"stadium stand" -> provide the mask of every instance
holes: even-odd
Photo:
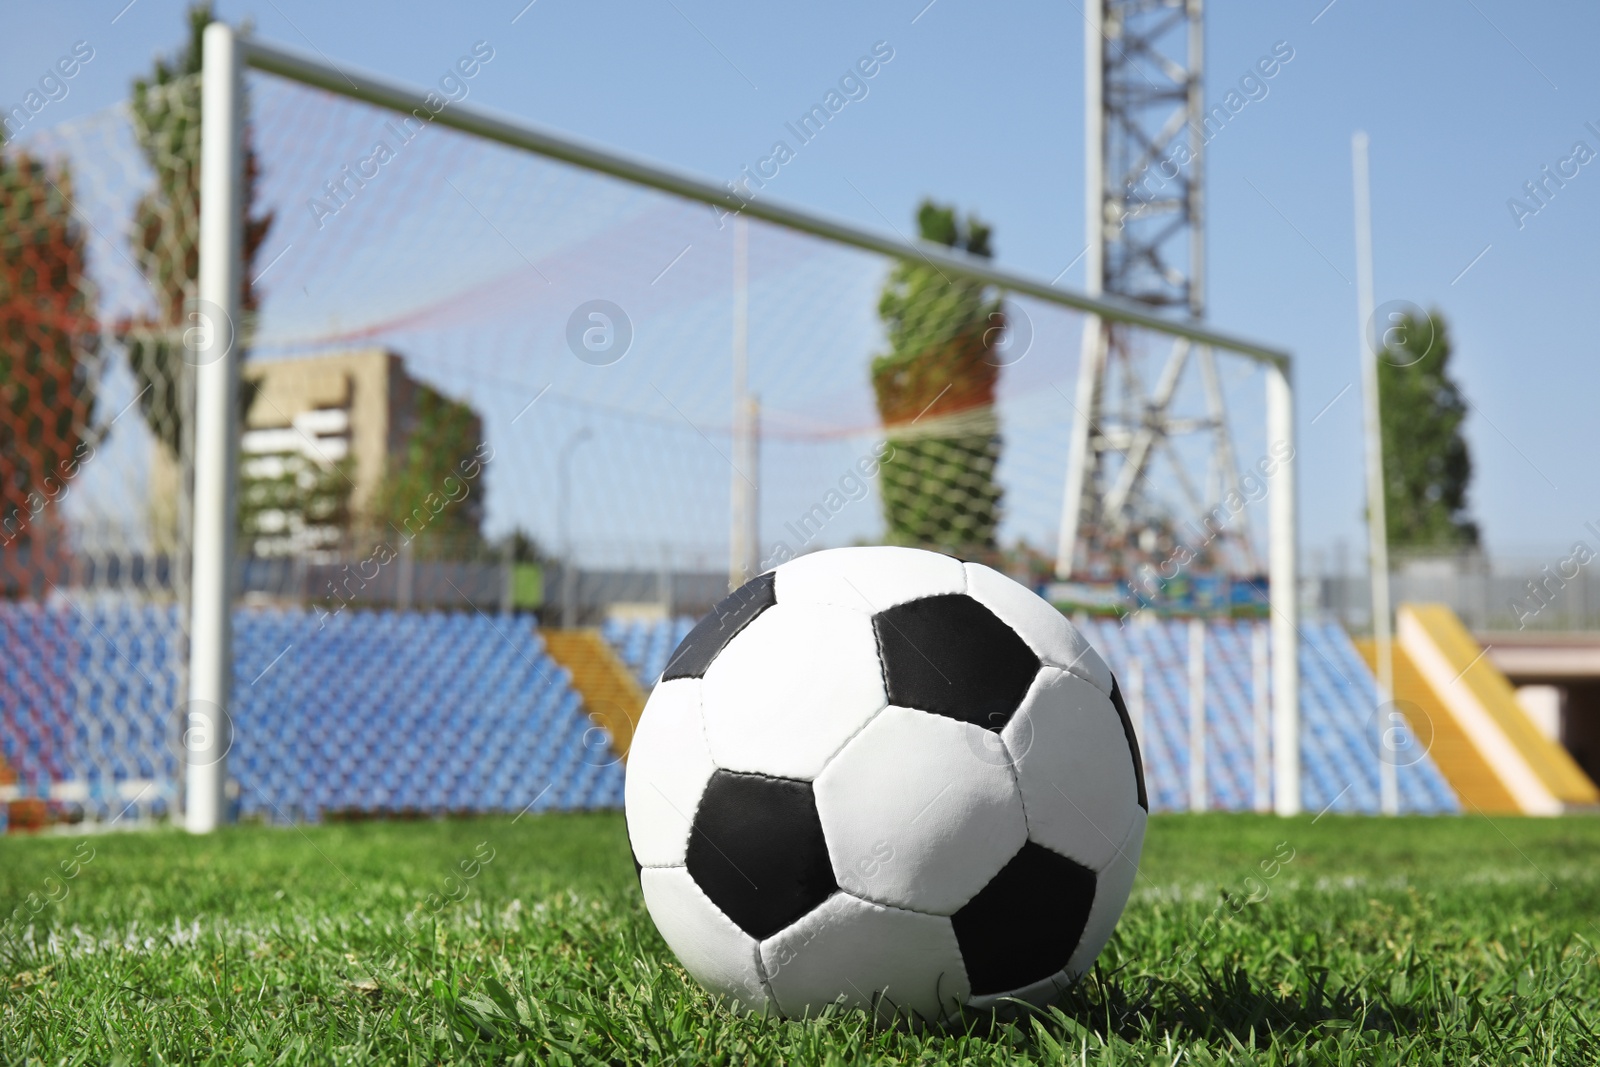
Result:
[[[0,657],[5,683],[0,689],[0,748],[16,777],[15,794],[23,800],[44,798],[81,802],[99,818],[114,817],[132,800],[136,816],[161,815],[171,808],[177,760],[167,741],[167,726],[180,702],[176,651],[180,634],[175,608],[165,607],[92,606],[86,613],[72,608],[17,602],[0,604]]]
[[[1336,623],[1311,621],[1304,624],[1301,650],[1303,805],[1312,812],[1376,813],[1380,810],[1379,775],[1372,710],[1376,705],[1376,687],[1371,674],[1347,634]],[[1090,618],[1081,622],[1086,636],[1124,681],[1135,657],[1142,665],[1146,708],[1142,745],[1152,810],[1188,810],[1188,621],[1154,618],[1125,626],[1110,618]],[[1254,804],[1253,723],[1251,630],[1255,623],[1213,619],[1206,624],[1206,701],[1208,806],[1217,810],[1251,810]],[[682,616],[666,622],[610,621],[601,630],[647,688],[660,676],[672,651],[695,621]],[[1451,813],[1459,811],[1458,798],[1426,754],[1416,764],[1396,767],[1402,813]]]
[[[1311,620],[1303,625],[1300,652],[1302,736],[1302,804],[1309,812],[1376,813],[1380,810],[1379,771],[1371,709],[1376,706],[1376,684],[1346,633],[1336,623]],[[1123,627],[1113,618],[1088,619],[1085,634],[1120,677],[1126,677],[1133,657],[1141,661],[1146,686],[1145,761],[1152,810],[1185,810],[1188,806],[1188,708],[1187,620],[1158,619]],[[1206,625],[1206,771],[1209,807],[1219,810],[1249,810],[1253,805],[1253,723],[1251,629],[1259,623],[1211,619]],[[1426,754],[1417,764],[1396,767],[1402,813],[1448,813],[1460,810],[1456,797]]]
[[[350,611],[327,617],[313,611],[241,608],[235,615],[234,745],[229,757],[238,815],[271,821],[316,820],[334,815],[579,809],[620,806],[624,773],[607,735],[591,721],[572,679],[528,618],[418,612]],[[175,608],[107,605],[86,608],[14,603],[0,605],[0,749],[18,796],[82,804],[96,818],[157,816],[174,809],[178,764],[170,728],[183,693],[174,652],[181,635]],[[1380,800],[1371,718],[1376,692],[1369,669],[1344,631],[1333,623],[1307,622],[1301,653],[1305,807],[1310,811],[1377,812]],[[1124,680],[1135,657],[1143,667],[1143,747],[1153,811],[1188,808],[1188,622],[1158,618],[1122,627],[1114,619],[1089,619],[1085,633]],[[1253,807],[1251,626],[1260,624],[1215,620],[1206,623],[1207,804],[1218,811]],[[600,632],[647,690],[694,621],[682,617],[658,622],[608,622]],[[1456,796],[1430,757],[1398,769],[1402,812],[1437,813],[1458,811]]]
[[[601,633],[613,646],[636,675],[641,685],[648,691],[665,670],[671,654],[691,630],[696,620],[689,616],[680,616],[666,621],[618,620],[607,620],[601,628]]]
[[[605,737],[588,719],[566,671],[550,658],[530,620],[444,613],[348,612],[326,618],[313,611],[241,609],[235,613],[234,743],[228,769],[238,785],[237,814],[273,821],[316,820],[332,814],[478,812],[617,807],[622,801],[622,768]],[[182,692],[170,646],[182,638],[174,608],[69,607],[0,604],[0,655],[6,684],[0,691],[0,749],[17,778],[17,794],[83,805],[96,818],[158,816],[173,808],[177,774],[176,743],[170,733]],[[122,670],[105,669],[114,657]]]

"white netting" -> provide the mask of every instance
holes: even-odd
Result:
[[[404,130],[392,114],[270,77],[252,78],[254,141],[263,166],[262,197],[277,212],[272,234],[258,259],[265,304],[253,358],[266,360],[377,344],[403,354],[409,370],[476,409],[495,455],[486,479],[486,532],[525,529],[550,551],[563,552],[560,460],[570,463],[569,540],[584,567],[721,569],[727,560],[734,474],[735,224],[710,208],[415,120]],[[980,315],[929,326],[979,345],[975,360],[926,344],[923,364],[957,363],[957,373],[915,384],[897,403],[930,409],[911,427],[900,413],[881,411],[873,386],[872,360],[888,348],[878,300],[895,264],[885,258],[755,221],[748,229],[748,389],[759,399],[759,536],[762,561],[807,548],[888,538],[878,478],[859,478],[886,436],[899,442],[981,438],[997,427],[998,544],[974,544],[961,520],[989,491],[954,478],[935,486],[934,522],[949,527],[923,539],[967,551],[1017,547],[1055,554],[1083,320],[1053,304],[1006,296],[999,320]],[[620,307],[633,334],[625,354],[575,355],[567,333],[574,313],[595,299]],[[1261,377],[1245,360],[1223,361],[1242,460],[1262,454]],[[1206,499],[1203,456],[1193,498],[1168,485],[1173,515],[1198,518],[1219,501]],[[1198,408],[1198,384],[1189,382],[1174,405]],[[1135,336],[1156,362],[1171,342]]]
[[[178,799],[174,718],[185,675],[184,607],[187,575],[190,377],[183,338],[194,267],[194,161],[198,159],[199,83],[190,76],[144,90],[129,104],[0,149],[0,536],[0,616],[8,678],[0,693],[0,786],[18,823],[34,823],[63,803],[105,817],[166,811]]]
[[[532,627],[559,618],[588,623],[650,603],[668,617],[704,609],[726,591],[739,498],[755,498],[756,568],[820,547],[897,540],[989,560],[1044,589],[1060,529],[1083,318],[1056,305],[951,279],[925,260],[903,262],[749,219],[272,77],[251,74],[244,379],[238,570],[245,606],[235,621],[235,777],[241,810],[279,818],[331,810],[608,804],[620,780]],[[0,443],[8,542],[0,551],[0,625],[18,680],[0,692],[0,789],[102,818],[163,812],[179,800],[176,726],[183,697],[193,390],[184,333],[194,327],[199,83],[187,74],[124,105],[4,147],[5,316]],[[1205,481],[1205,441],[1176,442],[1148,489],[1193,541],[1224,501]],[[1261,373],[1252,363],[1218,354],[1241,467],[1265,455]],[[450,679],[479,661],[486,640],[500,657],[475,700],[509,716],[496,728],[456,706]],[[511,722],[543,739],[479,792],[481,766],[502,764]],[[403,737],[375,699],[435,693]],[[473,617],[461,624],[344,612],[347,608],[445,608]],[[82,444],[91,450],[36,510],[30,492]],[[735,419],[735,349],[743,346],[756,415]],[[1152,332],[1127,332],[1154,377],[1172,342]],[[383,657],[421,635],[464,659]],[[1206,410],[1193,376],[1178,388],[1174,410]],[[367,725],[329,736],[308,723],[343,719]],[[447,733],[467,747],[418,745],[427,730]],[[956,238],[977,240],[969,219],[955,217]]]

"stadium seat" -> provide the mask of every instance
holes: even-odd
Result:
[[[538,795],[534,810],[617,807],[622,798],[622,765],[595,766],[584,745],[589,722],[567,672],[550,658],[531,623],[434,612],[345,612],[321,625],[313,611],[242,609],[235,614],[234,747],[229,758],[243,816],[272,820],[321,818],[326,811],[517,811]],[[152,783],[127,814],[134,819],[169,811],[177,796],[176,710],[183,705],[179,651],[184,640],[176,607],[92,604],[83,615],[69,606],[0,603],[0,750],[24,790],[44,791],[52,782],[86,783],[89,813],[106,819],[121,811],[120,782]],[[1370,713],[1376,702],[1374,680],[1347,635],[1335,622],[1308,620],[1301,649],[1302,805],[1310,811],[1376,812],[1381,797]],[[1189,807],[1188,621],[1150,617],[1122,626],[1114,619],[1089,619],[1084,631],[1129,691],[1131,665],[1140,663],[1144,692],[1143,753],[1152,810],[1185,810]],[[1217,810],[1248,810],[1254,803],[1252,632],[1260,622],[1213,620],[1206,623],[1207,804]],[[657,622],[607,622],[601,632],[648,689],[695,621],[681,617]],[[1430,759],[1396,769],[1402,812],[1454,813],[1460,804]]]
[[[1300,648],[1302,738],[1302,806],[1308,810],[1377,813],[1380,808],[1379,767],[1370,710],[1376,706],[1376,685],[1348,636],[1336,623],[1311,619],[1302,628],[1304,639]],[[1087,619],[1084,633],[1121,680],[1126,698],[1132,663],[1140,664],[1144,691],[1143,756],[1152,811],[1176,811],[1189,809],[1189,620],[1145,616],[1123,625],[1113,618]],[[1207,807],[1214,810],[1251,810],[1255,804],[1253,636],[1261,621],[1215,619],[1205,622],[1205,695]],[[601,632],[647,688],[660,677],[673,650],[693,626],[694,619],[683,617],[661,621],[607,621]],[[1459,802],[1431,759],[1425,758],[1411,766],[1397,768],[1400,810],[1406,813],[1446,813],[1459,811]]]
[[[566,759],[540,764],[541,782],[513,780],[512,771],[534,767],[533,755],[588,728],[580,702],[530,626],[471,615],[416,612],[344,612],[321,627],[311,611],[240,609],[234,619],[235,670],[230,710],[235,724],[229,771],[240,786],[238,812],[251,818],[316,820],[329,810],[398,811],[515,811],[549,784],[541,809],[613,807],[620,803],[622,768],[591,768],[571,745]],[[81,616],[70,606],[0,603],[0,748],[22,784],[93,783],[91,813],[106,818],[123,807],[114,794],[121,781],[152,782],[128,817],[153,817],[170,809],[180,768],[171,740],[178,735],[174,712],[184,704],[177,651],[184,642],[178,610],[168,606],[94,606]],[[509,755],[517,760],[492,781],[485,768]]]

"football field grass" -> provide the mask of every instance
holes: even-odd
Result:
[[[1216,815],[1154,817],[1131,902],[1097,969],[1053,1009],[1010,1020],[972,1018],[960,1029],[922,1034],[872,1028],[860,1012],[787,1023],[717,1009],[675,963],[643,909],[618,814],[426,822],[378,822],[295,828],[236,827],[202,840],[171,832],[0,838],[0,935],[0,1061],[11,1063],[217,1062],[984,1063],[1600,1063],[1600,820],[1278,818]]]

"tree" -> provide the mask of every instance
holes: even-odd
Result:
[[[534,537],[519,526],[501,542],[502,552],[511,569],[511,603],[513,610],[532,611],[543,607],[545,600],[545,571],[553,561]]]
[[[1000,364],[992,356],[1005,328],[999,298],[981,283],[948,277],[930,262],[903,261],[892,270],[877,308],[886,328],[889,350],[875,357],[870,368],[879,413],[892,449],[882,462],[881,492],[889,541],[962,551],[992,552],[996,547],[1001,491],[993,476],[1002,444],[993,405]],[[917,213],[921,238],[986,258],[991,255],[990,229],[970,214],[963,223],[952,208],[924,200]]]
[[[489,456],[483,439],[481,419],[466,402],[451,399],[419,381],[412,425],[406,434],[404,450],[385,477],[371,509],[379,536],[396,535],[436,551],[445,548],[469,553],[482,548],[481,526],[484,492],[482,469]]]
[[[0,548],[32,544],[30,571],[45,574],[41,546],[55,539],[35,536],[60,518],[46,511],[65,491],[82,464],[92,458],[95,441],[93,422],[99,329],[85,289],[86,236],[72,214],[72,180],[65,166],[49,167],[27,154],[8,152],[0,145]]]
[[[133,232],[133,257],[155,292],[157,314],[119,323],[119,332],[140,390],[140,409],[153,434],[177,457],[184,434],[182,395],[183,340],[196,292],[198,269],[202,41],[205,27],[216,19],[212,3],[208,0],[187,9],[187,39],[170,61],[157,57],[152,75],[134,82],[131,112],[136,140],[156,179],[153,186],[136,205]],[[258,295],[251,284],[251,267],[273,221],[273,213],[252,214],[260,167],[246,133],[244,176],[245,225],[240,305],[246,321],[235,325],[235,344],[242,358],[249,323],[258,307]]]
[[[1395,548],[1459,548],[1478,545],[1478,527],[1467,515],[1467,495],[1473,465],[1461,429],[1468,403],[1449,371],[1451,347],[1444,318],[1435,311],[1420,319],[1409,314],[1386,332],[1378,370],[1387,536]]]

